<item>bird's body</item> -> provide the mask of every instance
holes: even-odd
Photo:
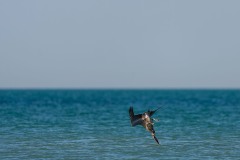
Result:
[[[148,111],[143,113],[143,114],[134,115],[133,107],[130,107],[129,109],[129,113],[130,119],[132,126],[141,125],[148,131],[152,134],[152,136],[158,144],[159,144],[158,140],[155,135],[155,131],[153,127],[153,119],[150,117],[159,109],[152,111],[148,110]]]

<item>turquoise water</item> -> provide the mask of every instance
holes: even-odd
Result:
[[[59,160],[64,159],[184,159],[240,159],[239,153],[240,147],[240,90],[0,90],[0,160],[9,159],[55,159]],[[155,109],[159,106],[163,106],[160,110],[155,113],[154,117],[161,120],[154,125],[157,137],[161,145],[157,145],[148,132],[141,126],[131,127],[129,122],[128,109],[131,104],[134,107],[135,113],[140,113],[150,109]]]

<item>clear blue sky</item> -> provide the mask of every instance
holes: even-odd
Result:
[[[240,88],[240,0],[201,0],[197,1],[187,0],[156,1],[126,0],[115,1],[109,0],[63,0],[0,0],[0,88]]]

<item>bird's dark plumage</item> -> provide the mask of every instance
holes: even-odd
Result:
[[[149,131],[152,135],[155,141],[159,144],[159,142],[155,135],[155,131],[153,127],[153,122],[151,118],[151,117],[159,108],[153,111],[149,110],[148,111],[143,113],[144,114],[139,114],[135,115],[133,109],[133,107],[130,107],[129,109],[129,113],[131,124],[132,126],[141,125]]]
[[[133,107],[130,107],[129,110],[129,114],[132,126],[141,125],[142,125],[143,121],[142,118],[142,114],[134,115]]]

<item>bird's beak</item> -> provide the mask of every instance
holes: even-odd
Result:
[[[157,136],[153,136],[153,137],[158,144],[159,144],[159,142],[157,138],[155,137]]]

